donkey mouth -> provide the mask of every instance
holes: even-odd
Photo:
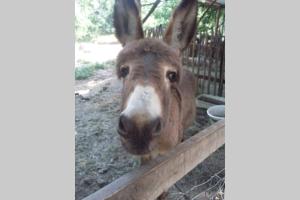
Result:
[[[129,152],[131,154],[140,156],[141,155],[145,155],[150,153],[149,149],[147,148],[142,148],[144,149],[139,148],[135,148],[129,147],[124,146],[127,152]]]
[[[141,142],[139,141],[135,141],[129,140],[123,137],[121,137],[121,141],[122,145],[128,153],[135,155],[143,155],[148,154],[150,153],[149,142],[144,142],[146,141]]]

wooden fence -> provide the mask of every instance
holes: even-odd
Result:
[[[224,37],[220,35],[209,35],[205,34],[200,36],[192,42],[188,49],[184,52],[183,57],[183,64],[191,70],[195,75],[197,79],[198,93],[204,94],[208,94],[220,96],[224,96],[225,94],[224,88],[225,80],[225,59],[224,55],[225,41]]]
[[[225,140],[225,125],[224,120],[214,123],[214,124],[188,139],[174,148],[169,154],[163,157],[158,157],[158,159],[152,161],[148,164],[123,176],[96,192],[83,199],[85,200],[155,200],[162,192],[167,190],[174,184],[206,158],[224,144]]]

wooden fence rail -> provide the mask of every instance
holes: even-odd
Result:
[[[159,157],[148,164],[141,167],[123,176],[96,192],[83,199],[85,200],[152,200],[157,198],[162,192],[167,190],[174,184],[220,147],[225,143],[225,125],[224,120],[222,120],[201,131],[177,146],[167,156]]]

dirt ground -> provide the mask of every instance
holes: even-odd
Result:
[[[139,166],[139,163],[137,158],[127,153],[123,148],[120,143],[116,129],[117,120],[119,111],[121,83],[116,78],[114,74],[114,67],[111,66],[104,70],[98,70],[95,75],[86,80],[76,81],[75,90],[75,120],[76,125],[75,140],[76,144],[75,171],[76,184],[75,186],[76,192],[75,196],[77,200],[81,199],[110,183],[121,176]],[[224,147],[222,147],[208,158],[201,164],[188,174],[174,186],[170,190],[169,199],[183,199],[183,193],[185,193],[194,186],[204,182],[210,178],[217,172],[225,168],[224,151]],[[196,121],[193,126],[186,131],[186,137],[189,137],[209,125],[205,109],[198,109],[198,115]],[[197,193],[205,189],[197,187]]]

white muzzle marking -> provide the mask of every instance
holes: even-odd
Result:
[[[155,90],[152,86],[146,86],[136,85],[132,93],[130,94],[126,107],[121,114],[126,115],[124,116],[131,117],[137,115],[143,116],[152,119],[161,116],[161,106],[160,99]]]

